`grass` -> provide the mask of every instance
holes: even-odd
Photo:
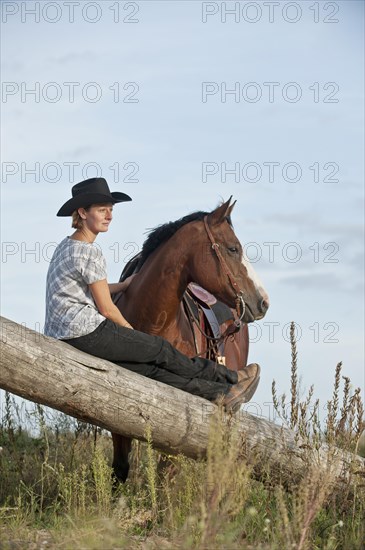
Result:
[[[0,427],[0,526],[0,549],[45,548],[56,549],[113,549],[117,548],[166,549],[235,549],[359,550],[364,548],[365,532],[365,476],[361,473],[339,489],[333,482],[330,463],[326,472],[320,473],[311,460],[311,453],[315,453],[324,442],[337,445],[352,452],[358,452],[364,412],[359,390],[351,391],[350,379],[342,376],[342,365],[338,363],[334,375],[333,395],[327,406],[327,417],[322,426],[319,420],[319,403],[314,397],[314,388],[301,400],[299,396],[296,342],[292,326],[291,339],[292,360],[290,397],[279,395],[273,383],[273,401],[283,422],[292,428],[307,448],[308,463],[304,468],[301,482],[279,485],[269,467],[264,480],[259,481],[253,476],[254,464],[248,464],[242,455],[235,430],[218,416],[212,425],[206,461],[189,459],[181,455],[173,457],[163,455],[152,448],[152,433],[147,428],[146,443],[134,441],[131,456],[131,470],[128,482],[114,491],[111,476],[112,441],[108,433],[58,413],[49,416],[46,408],[28,403],[22,410],[10,394],[6,393],[4,413]]]

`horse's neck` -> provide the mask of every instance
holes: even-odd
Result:
[[[157,249],[146,261],[118,305],[127,319],[136,329],[148,332],[152,334],[165,334],[174,330],[181,320],[181,300],[189,281],[187,268],[180,259],[186,257],[180,245],[178,249],[167,242]]]

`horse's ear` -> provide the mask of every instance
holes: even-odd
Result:
[[[229,207],[227,215],[227,217],[230,217],[232,211],[237,201],[235,200]],[[231,201],[231,198],[230,199]]]
[[[230,202],[232,198],[232,195],[227,201],[213,211],[208,215],[208,220],[210,225],[217,225],[221,223],[231,216],[230,215],[235,205],[236,201],[231,205]]]

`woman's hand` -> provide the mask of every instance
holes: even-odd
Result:
[[[123,282],[117,283],[108,284],[110,293],[111,295],[120,293],[125,292],[134,278],[137,274],[138,273],[134,274],[133,274],[126,278]]]
[[[97,308],[100,314],[121,326],[126,327],[132,329],[132,327],[112,301],[111,296],[108,285],[106,279],[98,281],[89,285],[89,287]]]

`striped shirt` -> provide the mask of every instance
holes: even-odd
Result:
[[[46,312],[44,334],[59,339],[66,339],[79,337],[93,332],[105,319],[98,311],[88,285],[107,278],[105,259],[100,249],[92,243],[83,242],[66,237],[57,245],[51,260],[47,275],[46,290]]]

